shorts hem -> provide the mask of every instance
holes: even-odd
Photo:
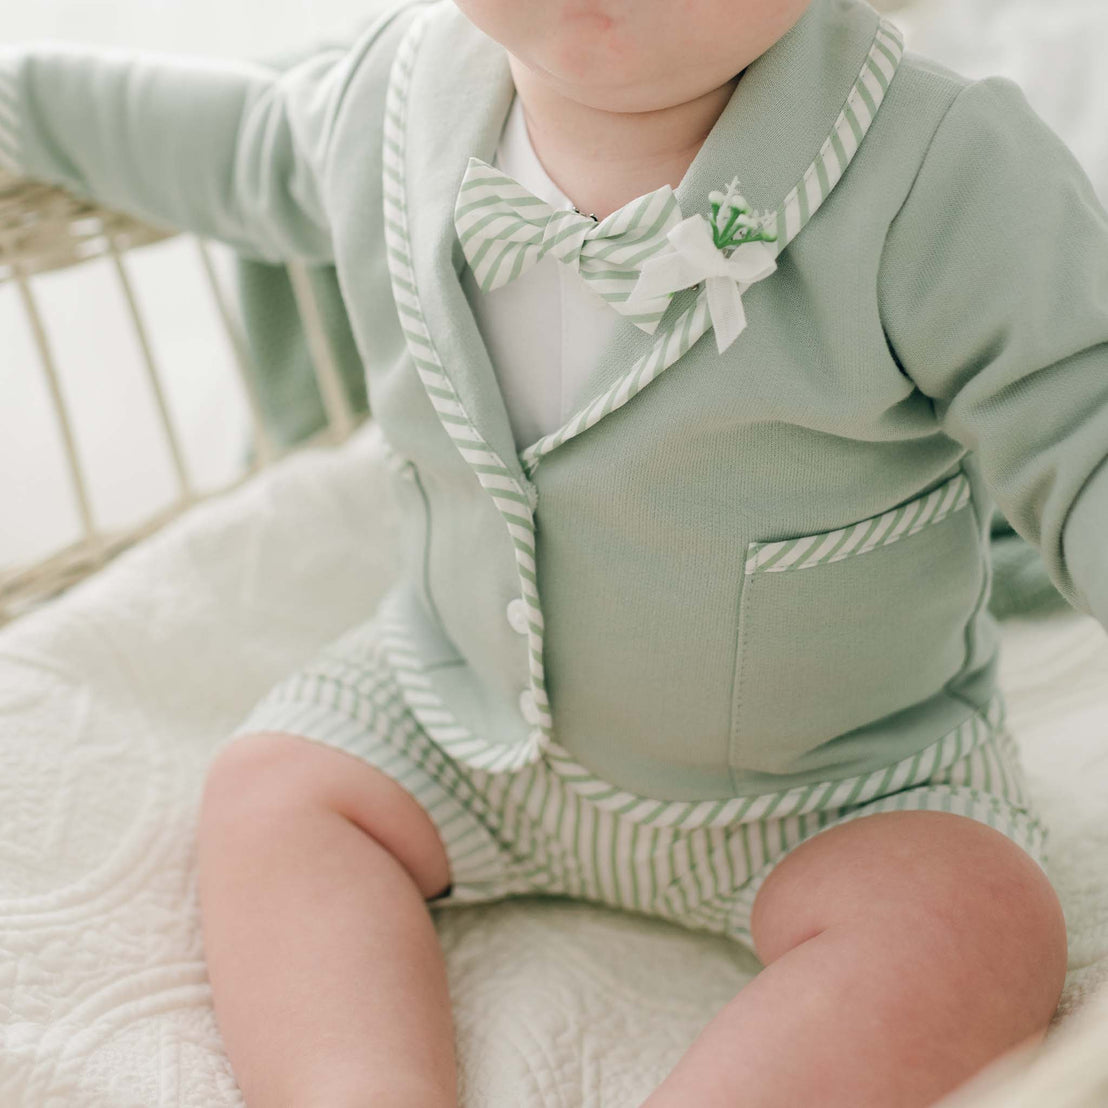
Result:
[[[518,891],[504,864],[503,849],[477,815],[437,780],[431,763],[437,758],[445,760],[445,755],[415,729],[407,736],[391,737],[375,726],[314,703],[285,700],[273,700],[260,702],[216,747],[213,756],[239,737],[258,732],[284,732],[342,751],[386,773],[418,802],[434,825],[444,847],[450,867],[451,885],[447,894],[427,901],[429,907],[497,900]]]

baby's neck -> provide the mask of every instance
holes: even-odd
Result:
[[[666,185],[676,188],[731,96],[740,77],[689,102],[654,111],[634,113],[605,112],[564,97],[510,55],[511,70],[535,152],[548,175],[579,211],[602,219],[639,196]]]

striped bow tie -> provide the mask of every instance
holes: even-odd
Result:
[[[631,299],[643,263],[660,253],[672,250],[666,236],[683,219],[672,189],[668,185],[639,198],[600,221],[573,210],[556,210],[525,189],[516,181],[481,160],[471,157],[459,191],[455,209],[455,224],[463,250],[479,287],[486,292],[507,285],[549,253],[577,270],[588,285],[621,314],[649,335],[654,333],[673,295],[669,292]]]

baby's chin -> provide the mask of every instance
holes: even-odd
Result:
[[[532,83],[545,85],[562,96],[595,109],[621,113],[640,113],[661,110],[692,101],[728,83],[750,59],[744,52],[751,44],[732,34],[725,40],[676,17],[671,6],[678,0],[455,0],[456,4],[473,23],[502,45],[513,58],[513,69],[522,64]]]
[[[529,72],[531,79],[578,103],[602,111],[618,113],[639,113],[662,110],[694,100],[709,93],[730,81],[738,71],[723,67],[718,74],[687,61],[671,58],[661,61],[655,58],[646,59],[627,53],[617,56],[598,50],[594,43],[591,48],[576,50],[547,42],[536,53],[516,58],[516,65],[522,64]]]

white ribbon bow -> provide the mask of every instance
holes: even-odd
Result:
[[[775,253],[761,241],[741,243],[728,258],[715,244],[710,224],[704,216],[697,214],[684,220],[669,231],[667,238],[675,250],[651,258],[642,267],[639,278],[630,295],[630,301],[673,293],[705,281],[708,305],[719,353],[723,354],[745,328],[747,322],[741,295],[754,283],[776,271]]]

